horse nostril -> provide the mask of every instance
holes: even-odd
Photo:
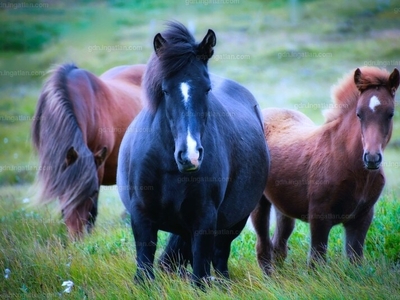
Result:
[[[197,150],[199,154],[198,161],[201,161],[203,157],[204,150],[203,147],[199,147]]]
[[[179,151],[177,157],[179,162],[182,163],[186,160],[184,158],[183,155],[183,151]]]
[[[365,154],[364,152],[363,158],[365,166],[369,169],[378,169],[381,163],[383,158],[381,153],[377,152],[379,153],[372,154],[368,152],[366,152]]]

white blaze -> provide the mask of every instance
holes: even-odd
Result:
[[[190,129],[188,128],[186,141],[187,145],[187,151],[188,157],[192,164],[196,166],[200,165],[198,161],[199,157],[199,151],[197,151],[197,144],[195,140],[191,134]],[[180,83],[180,89],[183,96],[183,101],[186,107],[190,98],[189,94],[190,88],[189,84],[185,82]]]
[[[188,157],[193,165],[198,166],[199,153],[196,148],[197,144],[193,137],[192,136],[189,129],[188,128],[187,143],[187,149]]]
[[[186,105],[189,99],[189,89],[190,89],[189,85],[185,82],[182,82],[180,86],[181,92],[183,96],[183,100]]]
[[[380,105],[381,103],[379,99],[379,98],[374,95],[375,96],[371,97],[369,105],[369,107],[373,112],[375,111],[375,107]]]

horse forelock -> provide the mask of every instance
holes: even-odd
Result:
[[[162,89],[161,84],[163,79],[169,77],[178,72],[196,58],[197,44],[191,33],[187,30],[185,26],[177,22],[167,22],[168,29],[161,33],[166,42],[166,44],[157,54],[153,53],[148,62],[145,74],[143,79],[144,95],[150,107],[154,109],[158,106],[159,102],[162,98]]]
[[[69,72],[78,68],[72,64],[66,64],[57,68],[51,75],[45,84],[39,99],[32,127],[32,141],[38,153],[39,159],[39,164],[37,176],[37,184],[39,187],[39,191],[35,199],[37,203],[47,203],[52,201],[61,196],[66,197],[72,201],[77,202],[78,194],[83,193],[80,187],[86,181],[81,178],[91,178],[93,171],[90,165],[94,166],[92,154],[84,142],[82,133],[73,109],[73,105],[69,96],[67,84],[67,76]],[[66,155],[68,150],[72,145],[79,154],[79,164],[74,164],[66,168],[65,163]],[[91,155],[92,161],[83,157]]]
[[[324,114],[326,122],[330,122],[355,109],[360,93],[354,81],[354,70],[344,76],[338,83],[331,88],[331,96],[333,103],[333,107],[325,111]],[[372,86],[387,86],[390,74],[386,70],[374,67],[363,67],[359,69],[363,75],[359,86],[363,90],[365,90]]]

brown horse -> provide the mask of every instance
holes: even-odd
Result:
[[[310,266],[313,266],[316,261],[325,259],[329,232],[334,225],[342,223],[345,229],[346,239],[345,246],[347,255],[352,262],[356,262],[363,257],[363,247],[366,234],[373,217],[373,208],[385,184],[385,178],[381,164],[385,147],[391,138],[395,100],[395,92],[399,84],[399,73],[396,68],[391,74],[381,69],[370,67],[362,67],[346,77],[333,89],[334,107],[327,111],[325,124],[317,126],[305,115],[297,111],[282,109],[267,109],[263,111],[266,138],[270,149],[271,161],[271,168],[264,196],[251,216],[257,235],[257,256],[259,264],[265,273],[271,273],[273,261],[283,261],[287,254],[287,241],[294,228],[296,218],[310,223],[311,237]],[[277,225],[271,242],[269,235],[269,223],[271,202],[277,209]]]
[[[121,66],[111,69],[98,77],[87,71],[79,68],[72,64],[65,64],[57,68],[51,75],[44,86],[38,102],[32,126],[32,136],[33,144],[39,155],[39,169],[37,179],[39,186],[37,201],[41,203],[47,203],[57,198],[59,199],[63,216],[71,238],[81,237],[85,228],[90,232],[96,220],[98,196],[100,185],[112,185],[116,183],[116,177],[117,159],[120,143],[127,127],[142,108],[141,97],[141,81],[146,65]]]

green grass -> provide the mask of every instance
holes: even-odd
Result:
[[[299,221],[289,243],[291,248],[286,263],[269,278],[264,278],[256,262],[254,249],[255,235],[247,229],[234,241],[230,262],[231,281],[213,284],[206,294],[194,289],[188,281],[158,272],[155,283],[147,287],[136,286],[132,279],[136,268],[133,238],[130,227],[119,217],[123,209],[115,189],[101,189],[99,216],[95,232],[81,242],[72,243],[68,241],[65,227],[57,210],[57,205],[35,208],[23,203],[23,199],[33,197],[34,191],[30,185],[36,174],[37,158],[30,145],[30,125],[45,74],[53,65],[72,61],[98,75],[112,67],[125,64],[146,63],[152,51],[152,40],[155,34],[164,29],[163,22],[172,18],[194,26],[196,39],[201,39],[210,27],[217,33],[217,43],[214,56],[208,64],[212,72],[238,81],[253,92],[262,108],[274,106],[301,110],[319,124],[323,122],[321,111],[330,104],[330,87],[351,70],[365,64],[371,64],[391,70],[400,66],[399,52],[400,0],[392,0],[388,5],[375,1],[299,1],[297,18],[293,19],[287,0],[262,1],[252,0],[228,4],[193,1],[117,1],[99,2],[85,1],[68,4],[48,2],[48,7],[3,9],[0,13],[0,275],[8,268],[11,272],[8,279],[0,276],[0,299],[48,299],[71,298],[119,299],[123,298],[186,299],[298,299],[399,298],[400,248],[399,196],[400,171],[399,148],[388,147],[384,159],[387,184],[377,207],[374,221],[368,233],[366,244],[366,261],[359,267],[349,265],[343,254],[343,230],[339,225],[332,230],[329,242],[328,264],[311,273],[306,266],[309,238],[308,225]],[[400,144],[400,116],[396,110],[392,143]],[[133,51],[108,51],[108,47],[118,45],[136,46]],[[66,279],[75,282],[71,294],[65,294],[61,285]],[[158,256],[166,243],[167,233],[160,233]],[[96,45],[104,50],[93,50]]]
[[[133,276],[136,269],[134,243],[130,227],[120,217],[122,206],[114,189],[102,190],[98,223],[94,233],[82,241],[73,243],[68,241],[65,227],[59,215],[54,213],[51,207],[39,209],[31,207],[22,201],[31,194],[23,186],[19,188],[0,188],[0,225],[2,229],[0,236],[0,271],[3,275],[6,269],[10,269],[9,278],[0,277],[0,299],[53,299],[61,297],[71,299],[126,299],[130,298],[141,299],[151,298],[156,299],[245,299],[271,298],[276,299],[318,299],[381,298],[392,299],[398,292],[400,285],[398,278],[400,274],[400,224],[397,217],[400,212],[400,204],[395,196],[385,193],[377,206],[375,218],[367,236],[366,245],[366,258],[362,266],[354,266],[348,263],[343,253],[343,230],[339,225],[332,230],[329,241],[328,263],[312,271],[307,268],[306,263],[309,244],[309,230],[307,224],[298,221],[295,231],[289,241],[290,250],[287,261],[269,278],[264,277],[256,262],[254,249],[255,245],[255,235],[247,229],[234,241],[229,262],[231,280],[216,282],[204,293],[194,288],[189,281],[174,274],[170,275],[164,274],[156,267],[156,281],[148,286],[134,285]],[[167,234],[160,231],[157,258],[165,246]],[[72,280],[74,284],[70,294],[63,293],[62,282]]]

